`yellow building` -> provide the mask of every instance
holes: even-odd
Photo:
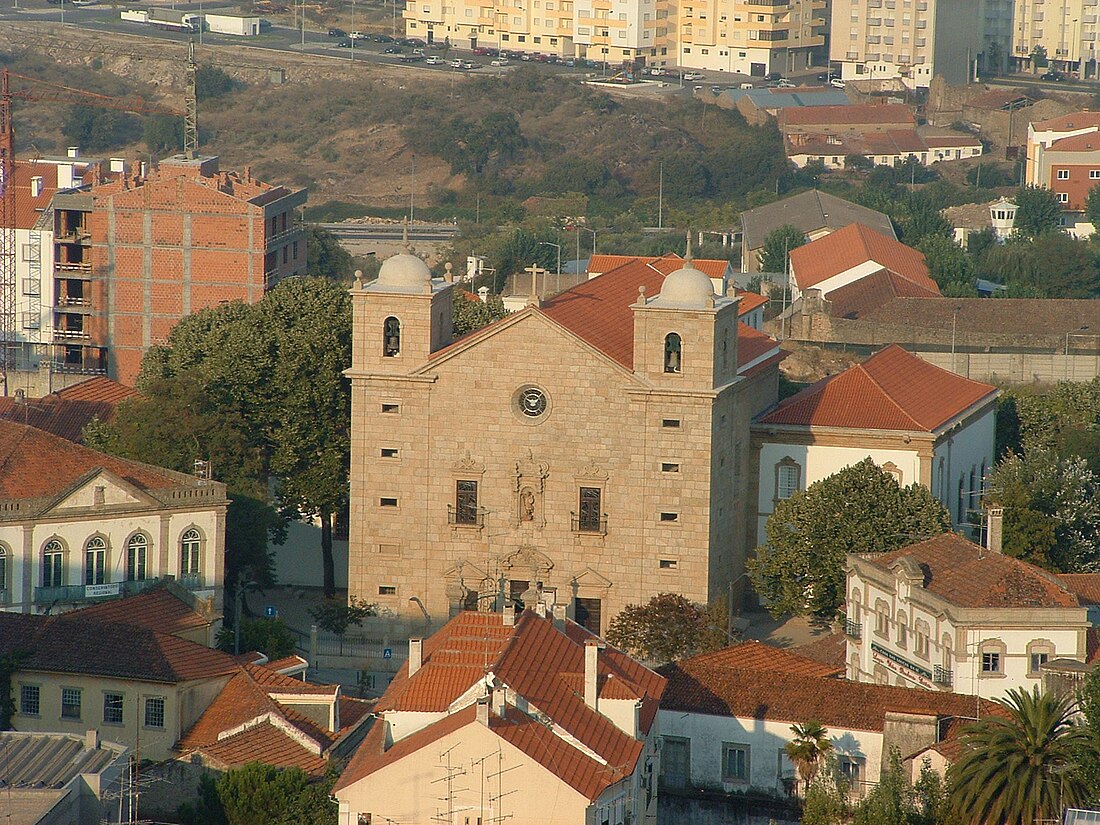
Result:
[[[1039,46],[1045,51],[1050,67],[1067,72],[1083,72],[1082,77],[1095,78],[1099,75],[1096,70],[1098,23],[1098,7],[1088,0],[1015,0],[1012,57],[1017,67],[1026,68],[1032,65],[1031,56]]]
[[[425,263],[407,251],[385,261],[377,280],[353,290],[351,515],[349,588],[351,595],[379,604],[384,614],[440,624],[461,608],[486,609],[507,599],[565,605],[569,616],[598,634],[621,609],[661,592],[677,592],[702,603],[726,596],[742,572],[754,514],[749,509],[749,421],[776,400],[780,352],[775,340],[737,321],[738,299],[716,295],[711,280],[688,260],[668,277],[636,260],[452,342],[451,281],[433,278]]]
[[[827,18],[826,0],[693,0],[681,6],[667,0],[506,0],[501,4],[485,5],[483,0],[423,0],[407,3],[404,14],[407,35],[438,43],[448,38],[453,45],[463,48],[485,47],[605,61],[614,66],[626,63],[732,71],[755,75],[799,70],[811,65],[813,56],[823,60]]]

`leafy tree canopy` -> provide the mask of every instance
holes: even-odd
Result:
[[[1017,205],[1014,226],[1015,230],[1024,237],[1036,237],[1045,233],[1059,231],[1062,208],[1054,192],[1043,187],[1028,185],[1018,190],[1014,199]]]
[[[924,236],[915,247],[924,254],[930,275],[942,289],[950,284],[956,283],[971,284],[975,278],[971,257],[951,238],[938,234]]]
[[[205,65],[198,67],[196,74],[196,95],[199,101],[222,97],[235,89],[238,84],[223,70],[215,66]]]
[[[99,151],[117,148],[133,142],[141,136],[141,121],[136,117],[127,113],[91,106],[78,105],[70,107],[68,114],[62,124],[62,133],[69,142],[87,151]]]
[[[299,825],[306,822],[312,825],[337,825],[338,807],[332,794],[337,774],[331,773],[319,781],[311,781],[305,773],[297,768],[282,769],[256,762],[226,772],[217,779],[205,774],[201,780],[197,800],[181,807],[178,818],[186,825]]]
[[[279,619],[255,618],[243,618],[241,622],[239,652],[258,651],[264,654],[271,660],[283,658],[295,652],[297,639],[294,633]],[[217,643],[220,649],[230,653],[234,652],[235,646],[234,630],[224,627],[218,634]]]
[[[320,628],[339,635],[343,635],[351,625],[361,626],[364,619],[368,617],[377,615],[377,604],[368,603],[351,595],[347,604],[337,599],[326,599],[318,606],[310,609],[310,614]]]
[[[844,599],[845,563],[847,553],[882,553],[951,530],[950,516],[937,499],[919,483],[901,488],[893,477],[867,458],[809,486],[806,490],[779,502],[766,524],[766,543],[757,549],[757,558],[748,564],[754,587],[773,615],[807,615],[825,623],[837,617]]]
[[[760,271],[771,273],[787,273],[790,252],[806,244],[807,240],[804,234],[794,226],[788,224],[778,227],[767,235],[758,257],[760,264]]]
[[[467,334],[503,317],[508,314],[500,297],[495,295],[489,295],[485,303],[460,290],[455,290],[453,305],[453,333],[456,338]]]
[[[1100,227],[1100,185],[1091,187],[1087,195],[1085,207],[1085,213],[1089,221],[1096,227]],[[1091,237],[1096,237],[1095,234]]]
[[[307,256],[308,268],[311,275],[327,279],[342,284],[350,284],[355,268],[353,256],[343,248],[333,233],[319,226],[311,225],[307,227]]]
[[[716,605],[712,608],[691,601],[677,594],[663,593],[652,597],[645,605],[627,605],[610,623],[606,637],[609,642],[633,656],[652,662],[667,662],[695,654],[719,649],[727,644],[727,637],[724,629],[727,623],[724,604]]]
[[[983,277],[1009,286],[1012,297],[1091,298],[1100,293],[1100,273],[1094,253],[1087,241],[1080,241],[1060,232],[1045,232],[1032,240],[1010,239],[1007,243],[990,248],[982,258],[981,268]]]

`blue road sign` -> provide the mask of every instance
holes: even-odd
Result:
[[[264,609],[264,613],[265,617],[270,619],[274,619],[278,617],[278,610],[276,606],[272,605],[267,605]]]
[[[383,659],[391,659],[393,654],[393,649],[388,647],[383,649]]]

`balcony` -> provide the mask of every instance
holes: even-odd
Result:
[[[62,340],[88,340],[90,336],[86,330],[80,330],[55,328],[53,334],[55,339]]]
[[[953,671],[936,664],[933,668],[933,683],[938,685],[951,686],[953,683]]]
[[[55,241],[62,243],[88,245],[90,244],[90,233],[85,229],[81,228],[67,229],[61,234],[55,235]]]
[[[90,264],[86,263],[66,263],[58,262],[54,264],[55,277],[68,278],[77,278],[86,279],[90,278],[92,269]]]
[[[461,527],[482,528],[484,525],[485,511],[480,508],[455,507],[454,505],[448,505],[448,524],[454,527]]]
[[[265,249],[269,249],[274,245],[279,243],[289,237],[296,234],[304,232],[304,224],[300,223],[291,223],[286,229],[276,233],[267,235],[265,239]]]
[[[579,515],[574,512],[571,515],[571,528],[574,533],[597,535],[606,535],[608,518],[606,512],[598,517],[591,515]]]
[[[89,311],[91,306],[90,299],[82,297],[61,296],[56,301],[55,308],[62,311]]]
[[[160,579],[151,579],[117,582],[95,585],[67,585],[48,587],[35,587],[34,592],[34,604],[41,606],[48,606],[59,603],[77,603],[94,602],[135,595],[151,588],[159,583]],[[178,584],[191,591],[204,590],[202,573],[177,577]]]
[[[845,623],[845,634],[849,637],[855,640],[861,639],[862,631],[862,624],[846,618]]]

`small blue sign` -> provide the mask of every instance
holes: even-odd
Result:
[[[272,605],[267,605],[264,609],[264,614],[266,618],[270,619],[274,619],[278,617],[278,610],[276,606]]]
[[[393,654],[393,649],[388,647],[383,649],[383,659],[391,659]]]

